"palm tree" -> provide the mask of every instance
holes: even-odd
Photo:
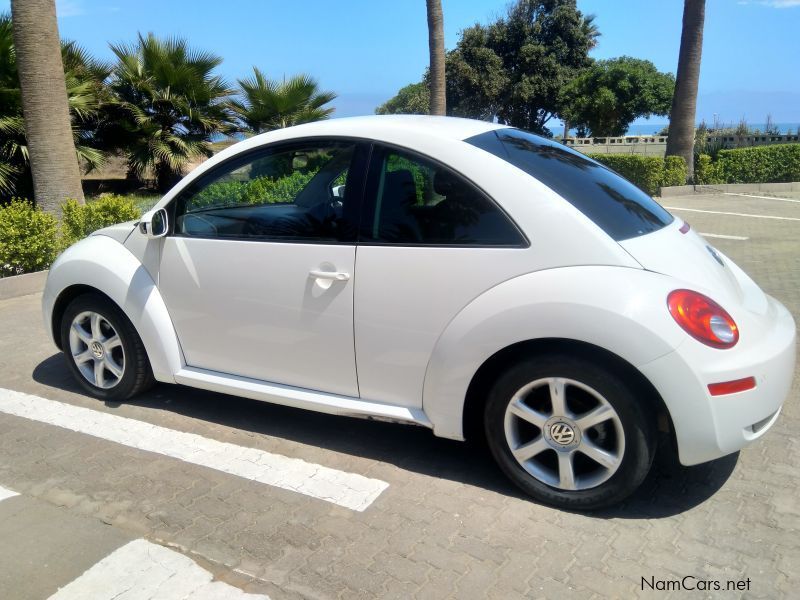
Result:
[[[669,134],[667,141],[666,156],[673,155],[683,157],[687,166],[687,179],[692,180],[694,172],[694,136],[699,76],[700,72],[705,6],[705,0],[684,0],[683,24],[675,88],[670,115]]]
[[[258,133],[305,123],[327,119],[334,112],[335,108],[323,106],[338,97],[334,92],[320,91],[316,80],[305,74],[299,74],[281,82],[268,79],[257,67],[253,67],[253,77],[238,80],[242,98],[231,102],[231,108],[248,132]]]
[[[11,18],[9,14],[0,14],[0,196],[29,196],[33,191],[16,61]],[[72,42],[62,42],[62,58],[65,70],[65,79],[76,153],[80,164],[88,171],[105,163],[105,155],[95,145],[94,134],[104,88],[103,82],[108,75],[109,68],[91,57],[84,49]]]
[[[592,50],[596,48],[598,44],[598,38],[602,35],[596,23],[595,24],[596,15],[592,14],[586,15],[582,17],[581,28],[583,35],[585,35],[588,41],[589,50]]]
[[[159,191],[166,191],[192,160],[212,155],[211,138],[216,134],[233,132],[233,126],[227,100],[233,92],[222,78],[214,73],[214,69],[222,62],[221,58],[209,53],[189,48],[186,40],[178,38],[159,39],[150,33],[146,37],[139,33],[137,43],[110,46],[117,59],[112,71],[109,87],[114,97],[109,116],[100,126],[98,135],[105,146],[122,150],[127,154],[129,174],[142,182],[152,175]]]
[[[79,167],[74,145],[54,0],[11,0],[16,67],[18,71],[28,153],[33,180],[35,201],[43,210],[60,216],[61,205],[67,198],[75,198],[80,204],[84,201]]]
[[[446,89],[445,56],[443,25],[443,15],[441,0],[426,0],[430,59],[430,115],[446,115]]]

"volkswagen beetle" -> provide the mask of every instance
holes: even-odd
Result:
[[[197,167],[137,222],[104,228],[63,252],[51,267],[42,301],[46,326],[82,388],[100,399],[125,400],[159,380],[317,411],[421,425],[448,439],[483,435],[500,467],[513,482],[540,502],[573,509],[591,509],[618,502],[636,489],[650,469],[660,432],[668,433],[682,465],[694,465],[732,453],[763,435],[775,422],[791,385],[795,361],[795,325],[787,309],[763,292],[738,266],[635,186],[598,163],[555,142],[504,125],[440,117],[409,116],[337,119],[265,133],[234,145]]]

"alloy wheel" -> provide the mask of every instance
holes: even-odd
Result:
[[[125,368],[125,356],[122,342],[116,330],[106,318],[94,311],[84,311],[75,316],[70,326],[69,335],[70,353],[75,364],[80,372],[88,382],[97,387],[104,389],[110,389],[117,385],[123,376]]]
[[[625,436],[620,418],[613,406],[596,390],[576,380],[557,377],[548,377],[528,383],[514,394],[505,411],[504,426],[506,442],[514,458],[531,476],[552,487],[567,491],[583,490],[598,486],[614,475],[622,461],[625,449]]]

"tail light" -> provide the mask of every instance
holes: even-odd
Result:
[[[706,296],[690,290],[680,289],[670,293],[668,297],[668,308],[675,321],[690,335],[699,341],[709,346],[720,349],[732,348],[738,341],[739,337],[738,327],[730,315],[718,304]]]

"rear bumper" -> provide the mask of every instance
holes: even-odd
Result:
[[[708,348],[690,339],[674,351],[639,368],[660,393],[670,413],[675,431],[680,462],[688,466],[712,460],[737,451],[765,434],[777,420],[782,406],[791,388],[795,366],[795,324],[791,314],[778,302],[770,297],[771,327],[760,333],[757,341],[748,343],[743,339],[734,349],[721,351]],[[750,390],[721,396],[710,396],[707,385],[750,377],[756,378],[756,387]]]

